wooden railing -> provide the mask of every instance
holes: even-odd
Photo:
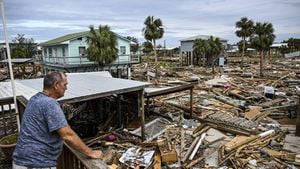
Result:
[[[87,158],[86,156],[78,152],[70,147],[66,144],[64,144],[63,150],[60,156],[57,167],[59,169],[107,169],[108,167],[100,160]]]
[[[131,59],[131,62],[138,63],[140,62],[140,55],[136,54],[134,55],[129,56],[131,57],[130,61]]]
[[[76,157],[72,152],[66,145],[64,145],[63,150],[61,154],[59,159],[57,168],[60,169],[87,169],[87,167],[79,160]]]

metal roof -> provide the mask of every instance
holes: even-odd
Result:
[[[269,47],[273,48],[277,48],[285,46],[287,47],[288,45],[288,43],[274,43]]]
[[[102,72],[88,72],[84,73],[67,73],[68,83],[68,88],[65,93],[65,96],[59,99],[60,102],[75,102],[80,101],[109,96],[109,95],[127,93],[129,92],[141,90],[151,84],[148,83],[124,79],[116,78],[109,77],[108,73]],[[28,100],[35,94],[40,91],[42,91],[43,85],[43,78],[36,79],[31,79],[15,81],[16,91],[17,95],[22,95]],[[11,82],[0,82],[0,99],[7,97],[12,97]]]
[[[197,39],[209,40],[207,39],[209,39],[211,35],[198,35],[196,36],[190,37],[185,39],[179,40],[182,41],[193,41]],[[227,43],[228,40],[221,38],[219,38],[221,42],[222,41],[226,41]],[[216,38],[217,38],[219,37],[213,36],[211,37]]]
[[[22,95],[26,98],[28,99],[33,95],[39,91],[27,86],[22,85],[22,84],[15,80],[15,87],[17,95]],[[12,87],[11,86],[11,82],[9,81],[5,82],[0,82],[0,99],[6,98],[13,97]]]
[[[88,36],[89,32],[90,31],[85,31],[81,32],[73,33],[62,36],[59,37],[42,43],[40,43],[40,46],[47,46],[58,45],[68,41],[71,40],[82,37],[84,37]],[[129,42],[131,41],[122,36],[118,34],[114,33],[116,36],[120,38]],[[98,30],[97,28],[96,31]]]

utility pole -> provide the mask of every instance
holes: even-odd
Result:
[[[15,87],[13,71],[12,67],[11,58],[9,42],[6,27],[6,22],[4,8],[4,0],[0,0],[0,6],[2,18],[3,29],[3,33],[5,38],[6,48],[8,61],[8,65],[10,74],[11,85],[13,94],[13,98],[14,102],[16,115],[17,121],[18,131],[20,131],[20,124],[18,108],[17,104],[16,95],[16,91]]]

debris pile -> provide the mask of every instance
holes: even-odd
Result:
[[[179,87],[188,84],[194,84],[192,90],[168,92],[164,95],[159,95],[145,99],[145,141],[141,136],[141,123],[136,108],[136,96],[128,94],[121,97],[113,96],[71,104],[66,104],[62,106],[70,125],[84,140],[86,144],[94,149],[100,149],[105,153],[103,161],[111,168],[192,168],[296,168],[300,166],[300,137],[294,136],[297,112],[299,108],[300,87],[300,61],[294,60],[290,61],[277,61],[265,67],[264,77],[259,77],[258,65],[246,65],[247,70],[243,70],[235,66],[227,67],[219,67],[219,74],[212,74],[212,69],[200,67],[160,67],[157,79],[150,77],[153,84],[152,88],[157,88],[161,91],[168,90],[173,87]],[[132,77],[135,80],[147,81],[147,64],[134,65]],[[154,72],[154,67],[150,67],[149,70]],[[120,103],[121,107],[115,108]]]
[[[276,61],[274,67],[267,64],[265,78],[258,77],[257,65],[248,65],[250,72],[232,67],[225,67],[216,75],[212,75],[210,69],[185,67],[186,68],[160,68],[160,76],[155,86],[163,90],[179,84],[195,83],[192,95],[193,113],[191,117],[189,110],[191,101],[189,92],[183,91],[151,98],[146,107],[147,123],[145,127],[146,141],[141,141],[141,129],[139,125],[119,130],[114,130],[103,132],[91,141],[88,140],[89,146],[102,149],[110,159],[103,160],[112,168],[161,168],[165,165],[169,168],[293,168],[299,167],[300,137],[294,136],[297,107],[299,100],[297,89],[300,84],[300,73],[298,64],[290,64]],[[134,68],[133,79],[145,81],[146,70],[145,65]]]

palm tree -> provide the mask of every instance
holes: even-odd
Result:
[[[143,53],[149,54],[150,53],[153,51],[153,46],[151,42],[147,41],[146,41],[142,44],[143,50],[142,49]]]
[[[193,47],[193,53],[195,57],[196,55],[197,61],[197,65],[199,60],[203,60],[202,61],[201,63],[203,67],[205,65],[206,55],[207,51],[209,46],[208,45],[207,40],[200,39],[196,39],[194,42]]]
[[[142,48],[143,53],[147,55],[146,59],[147,61],[146,60],[147,64],[146,68],[147,70],[147,74],[149,71],[149,59],[150,61],[149,55],[153,50],[153,46],[151,42],[147,41],[146,41],[142,44],[143,50]],[[150,78],[148,74],[147,77],[147,81],[150,82]]]
[[[220,57],[217,57],[222,53],[223,49],[222,43],[221,43],[219,38],[214,38],[213,36],[209,36],[211,37],[208,40],[209,48],[208,46],[208,51],[209,57],[210,55],[212,69],[213,73],[215,73],[214,68],[216,60]]]
[[[242,50],[241,63],[241,68],[243,68],[244,54],[244,53],[246,46],[246,38],[250,37],[253,33],[253,29],[254,23],[252,20],[248,20],[248,18],[246,17],[242,17],[240,21],[237,21],[235,25],[237,26],[235,27],[240,29],[235,32],[237,36],[242,38],[243,44]]]
[[[288,47],[290,51],[288,52],[294,52],[300,50],[300,39],[298,38],[289,38],[287,42],[288,43]]]
[[[282,57],[284,57],[285,54],[289,52],[289,50],[288,46],[284,45],[279,47],[279,51]]]
[[[94,29],[94,25],[93,27],[91,24],[90,29],[87,39],[89,46],[87,49],[88,59],[92,61],[96,61],[100,67],[101,66],[111,63],[117,59],[118,53],[117,42],[117,38],[116,34],[111,31],[109,26],[106,25],[102,26],[100,24],[98,29]]]
[[[273,43],[275,38],[273,25],[270,23],[265,22],[263,23],[257,22],[254,28],[255,33],[252,39],[251,40],[251,44],[260,54],[260,75],[262,78],[263,74],[263,64],[264,52],[268,51],[270,47]]]
[[[144,22],[145,27],[142,30],[143,34],[145,39],[150,41],[152,44],[154,50],[155,64],[155,73],[157,78],[157,70],[158,66],[157,59],[156,42],[156,40],[162,38],[164,33],[164,30],[163,25],[161,19],[156,19],[152,16],[148,16]]]

